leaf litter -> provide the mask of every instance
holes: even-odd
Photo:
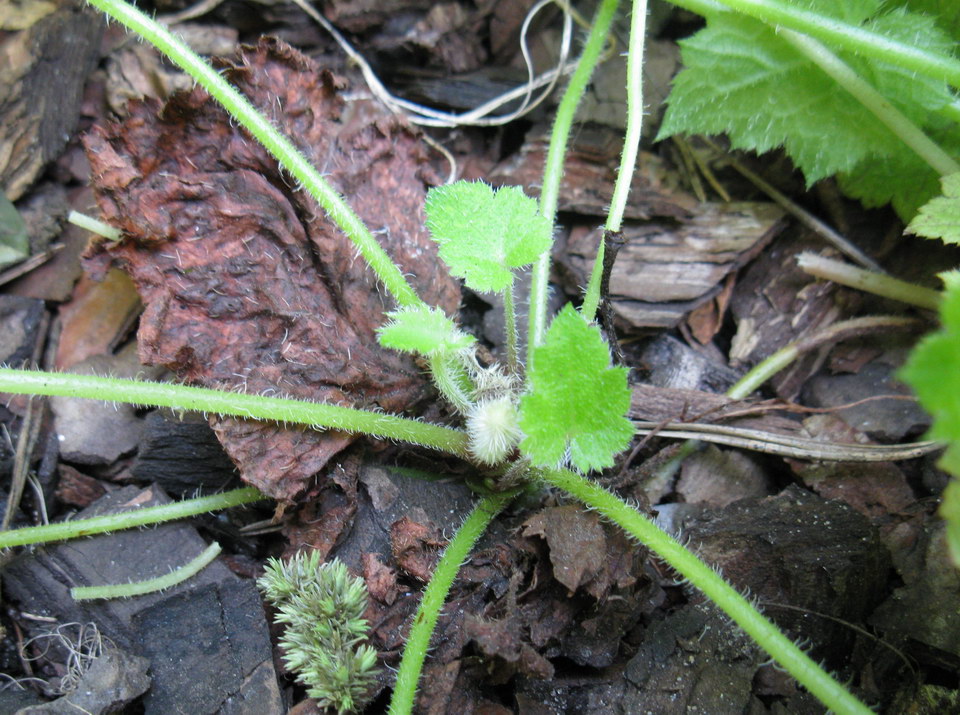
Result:
[[[428,384],[411,358],[379,347],[374,335],[390,305],[352,244],[289,179],[261,147],[233,124],[202,89],[175,94],[163,108],[151,100],[132,103],[125,122],[97,127],[85,140],[103,219],[121,228],[127,238],[119,244],[98,243],[88,258],[88,268],[99,275],[115,264],[132,277],[146,307],[139,329],[140,358],[145,365],[166,365],[181,380],[206,387],[294,397],[391,412],[407,411],[428,394]],[[262,40],[256,47],[246,47],[237,63],[220,62],[223,73],[300,147],[371,228],[389,254],[403,268],[424,300],[452,314],[459,305],[460,289],[443,268],[422,224],[426,185],[437,182],[418,132],[369,102],[343,100],[343,82],[279,40]],[[244,480],[284,503],[292,500],[329,459],[353,440],[349,435],[214,417],[210,420]]]

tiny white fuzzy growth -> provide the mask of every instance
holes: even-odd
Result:
[[[485,464],[494,465],[504,460],[519,442],[522,434],[518,425],[516,409],[513,400],[508,396],[483,401],[473,407],[467,417],[467,428],[470,452],[477,460]]]

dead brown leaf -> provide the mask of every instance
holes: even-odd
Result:
[[[543,536],[549,545],[554,577],[572,593],[602,571],[606,555],[606,537],[597,515],[576,505],[569,505],[542,510],[524,523],[524,536]]]
[[[96,273],[117,264],[131,275],[146,306],[139,333],[141,361],[173,368],[184,381],[214,388],[289,396],[394,412],[407,409],[427,394],[427,384],[411,359],[379,348],[374,333],[391,305],[352,244],[284,174],[261,146],[250,140],[201,89],[175,95],[162,109],[154,102],[133,103],[124,123],[98,127],[86,139],[102,216],[129,237],[118,245],[101,245],[89,264]],[[422,208],[427,183],[433,180],[418,133],[370,103],[343,101],[341,81],[280,41],[263,39],[257,47],[245,49],[237,64],[224,64],[223,74],[291,138],[350,203],[412,280],[424,299],[452,313],[459,304],[459,288],[438,261],[436,247],[424,230]],[[246,481],[279,500],[289,502],[351,437],[340,433],[285,428],[230,419],[213,420],[218,435]]]
[[[390,533],[391,545],[394,558],[400,568],[409,575],[423,582],[428,582],[440,555],[440,551],[446,543],[439,535],[436,529],[413,521],[405,516],[391,524]]]

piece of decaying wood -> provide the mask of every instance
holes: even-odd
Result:
[[[725,278],[758,255],[783,226],[784,211],[775,205],[768,203],[739,202],[730,204],[708,203],[697,205],[687,217],[675,221],[625,225],[623,232],[625,241],[612,272],[610,282],[610,297],[615,314],[624,328],[667,328],[675,326],[688,313],[720,292]],[[595,257],[599,240],[598,231],[580,230],[572,231],[560,261],[570,272],[570,290],[586,284]]]

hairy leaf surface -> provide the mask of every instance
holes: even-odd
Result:
[[[942,185],[943,195],[932,200],[919,209],[919,213],[908,226],[907,231],[924,237],[941,239],[946,243],[960,243],[960,172],[942,178]]]
[[[609,350],[596,326],[588,324],[573,306],[568,304],[555,318],[547,332],[544,344],[535,349],[529,376],[531,392],[522,398],[520,406],[520,426],[526,436],[519,447],[536,465],[552,467],[562,462],[568,450],[571,463],[582,472],[611,466],[615,455],[627,447],[634,433],[633,425],[625,416],[630,406],[630,392],[627,385],[627,369],[620,367],[611,367]]]
[[[416,353],[428,356],[469,347],[476,342],[475,338],[459,329],[454,322],[439,309],[423,305],[416,307],[402,309],[388,313],[389,321],[378,330],[378,339],[382,346],[406,352]]]
[[[433,238],[440,246],[440,254],[453,275],[464,278],[468,288],[482,292],[498,292],[504,290],[513,280],[512,269],[528,265],[550,247],[551,227],[549,221],[539,214],[537,201],[525,195],[519,187],[505,187],[495,190],[485,183],[461,181],[456,183],[431,189],[426,202],[427,226]]]
[[[954,476],[944,495],[940,515],[947,520],[947,536],[952,559],[960,567],[960,270],[941,274],[945,284],[944,296],[940,308],[941,330],[924,338],[914,350],[900,374],[911,386],[925,409],[932,415],[934,421],[927,437],[947,442],[948,448],[938,464]]]
[[[905,217],[929,196],[937,176],[896,135],[846,91],[763,22],[729,12],[709,16],[707,27],[681,43],[685,68],[675,79],[659,138],[681,133],[728,134],[733,147],[761,152],[783,146],[810,183],[839,172],[849,175],[844,187],[871,206],[893,201],[896,209]],[[898,109],[923,128],[944,123],[936,114],[954,100],[946,83],[924,78],[888,64],[840,50],[836,53]],[[871,0],[845,3],[807,2],[799,5],[925,50],[949,54],[954,44],[931,18],[897,8],[877,16],[881,3]],[[903,167],[922,175],[918,181],[903,181],[896,171]],[[889,169],[878,174],[872,170],[878,163]]]

